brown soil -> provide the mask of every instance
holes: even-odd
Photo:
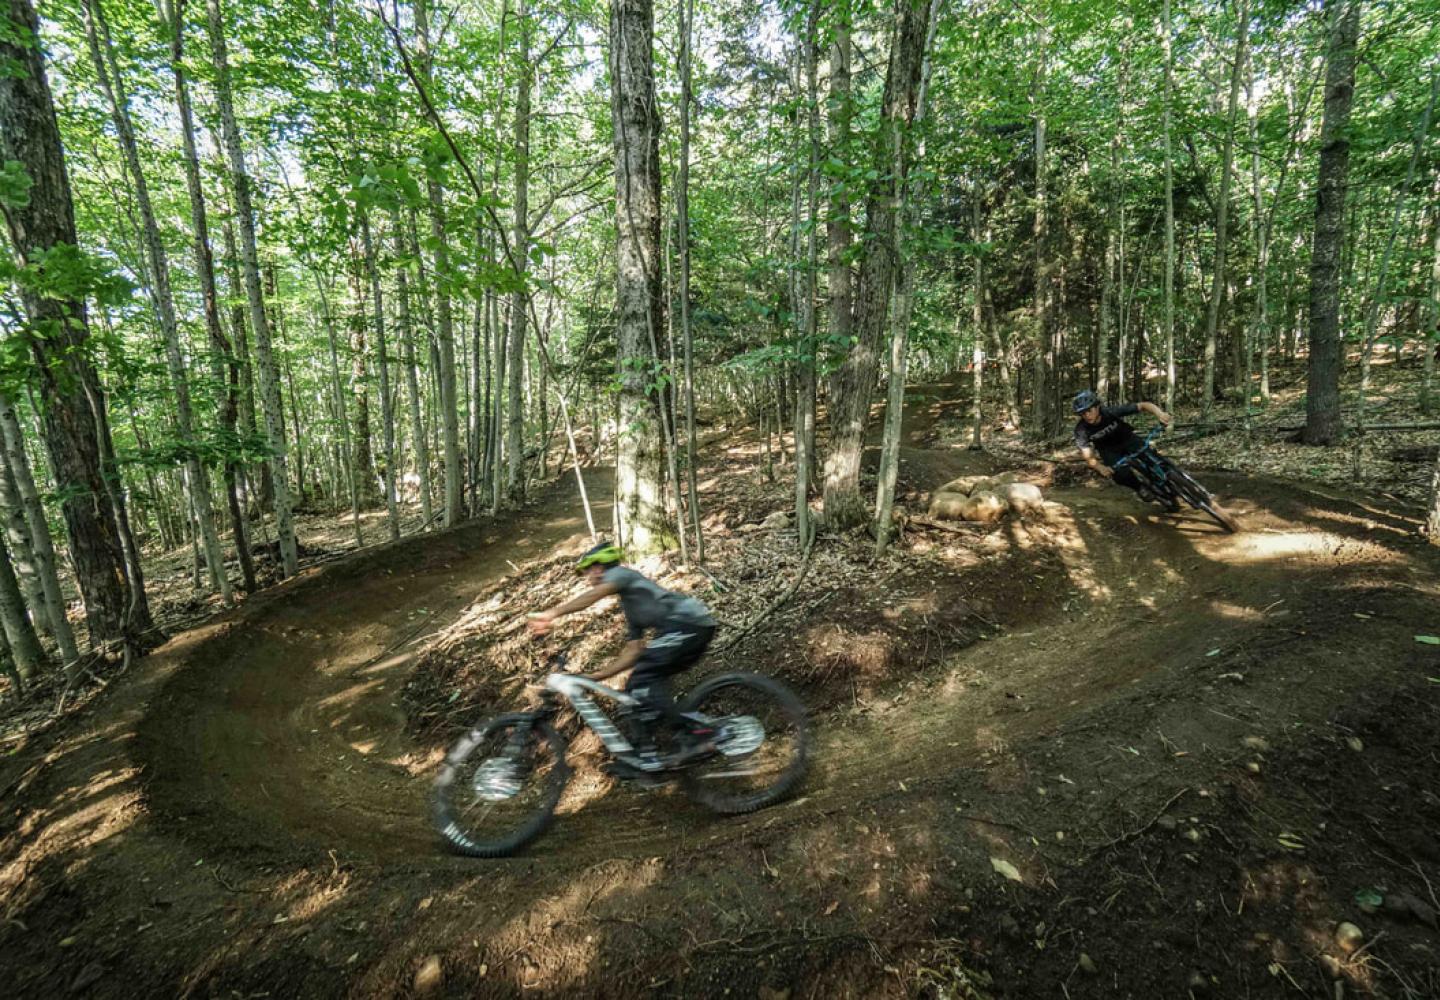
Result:
[[[1054,997],[1333,996],[1332,971],[1353,995],[1440,997],[1434,885],[1440,881],[1440,649],[1413,638],[1439,630],[1440,560],[1415,539],[1412,513],[1365,497],[1323,496],[1267,480],[1213,477],[1247,528],[1231,538],[1195,516],[1154,517],[1119,490],[1062,478],[1053,493],[1069,513],[962,536],[919,529],[881,573],[856,557],[852,577],[825,600],[813,589],[706,667],[772,669],[807,692],[819,740],[813,771],[797,800],[747,818],[720,821],[668,791],[648,796],[597,785],[578,789],[549,833],[518,859],[482,863],[445,855],[427,826],[425,796],[443,734],[411,723],[416,662],[491,583],[520,580],[559,546],[580,544],[583,522],[568,486],[504,524],[481,523],[367,552],[308,573],[169,643],[85,710],[0,764],[0,995],[409,996],[426,961],[441,972],[435,996],[584,995]],[[960,472],[992,469],[988,457],[942,448],[908,452],[903,479],[914,499]],[[1340,919],[1362,927],[1366,948],[1346,961],[1333,940]]]

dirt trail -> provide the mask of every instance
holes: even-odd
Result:
[[[1089,485],[1053,492],[1070,512],[1058,526],[1009,525],[995,537],[996,551],[1058,553],[1059,578],[1032,581],[1055,607],[1044,619],[973,646],[904,690],[820,718],[815,770],[799,801],[741,820],[721,823],[670,795],[609,794],[574,805],[526,857],[482,864],[442,854],[426,823],[427,757],[407,740],[398,696],[418,643],[457,614],[483,584],[584,531],[570,487],[559,487],[542,506],[502,525],[482,524],[365,553],[261,595],[230,616],[180,637],[143,664],[84,729],[56,737],[44,761],[0,773],[19,806],[5,813],[0,892],[9,922],[0,933],[0,993],[128,996],[139,981],[161,994],[323,996],[405,993],[425,955],[442,955],[446,991],[456,996],[535,989],[630,995],[649,988],[717,994],[731,984],[836,996],[822,984],[911,994],[873,961],[874,939],[917,920],[938,929],[972,911],[965,887],[994,881],[987,856],[1009,855],[1036,886],[1055,883],[1056,865],[1080,864],[1129,817],[1155,808],[1182,779],[1190,789],[1237,762],[1241,737],[1319,724],[1364,685],[1432,668],[1412,641],[1440,595],[1435,555],[1410,540],[1407,519],[1371,504],[1259,482],[1220,481],[1249,530],[1231,538],[1196,517],[1150,517],[1121,491]],[[963,451],[912,452],[911,475],[930,487],[973,464]],[[1072,840],[1043,845],[1034,831],[1068,830]],[[1155,732],[1179,755],[1152,754]],[[892,934],[887,950],[917,946]],[[934,929],[926,949],[951,939]]]

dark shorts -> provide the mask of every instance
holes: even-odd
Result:
[[[663,630],[649,642],[636,662],[626,687],[627,691],[659,678],[668,677],[687,669],[699,660],[708,647],[715,634],[715,626],[689,626]]]
[[[682,626],[674,629],[662,629],[646,647],[637,661],[625,686],[626,692],[633,694],[645,708],[677,729],[684,729],[684,723],[670,693],[668,678],[687,669],[700,659],[713,638],[715,626]]]

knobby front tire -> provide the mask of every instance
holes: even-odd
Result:
[[[704,681],[679,706],[682,712],[699,714],[715,720],[721,731],[720,747],[725,747],[725,720],[742,719],[740,726],[753,727],[757,722],[763,729],[763,741],[752,752],[730,756],[719,753],[686,769],[681,776],[682,789],[696,802],[717,813],[730,815],[750,813],[778,802],[799,787],[808,766],[809,728],[805,709],[798,697],[780,682],[760,674],[738,673],[717,676]]]
[[[1228,533],[1237,533],[1241,530],[1238,521],[1214,500],[1213,496],[1200,484],[1186,473],[1178,468],[1172,468],[1168,474],[1172,486],[1187,503],[1206,514]]]
[[[461,738],[446,756],[432,793],[432,816],[437,830],[452,850],[470,857],[492,858],[511,855],[540,835],[549,825],[570,774],[565,758],[566,741],[547,720],[536,720],[525,714],[512,714],[485,721]],[[530,727],[522,743],[517,735],[522,723]]]

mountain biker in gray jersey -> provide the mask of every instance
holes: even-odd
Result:
[[[621,564],[621,549],[603,541],[585,553],[577,563],[577,572],[584,573],[590,588],[575,598],[530,616],[530,630],[538,636],[549,632],[557,618],[585,609],[608,596],[618,595],[627,624],[627,642],[613,662],[586,677],[599,682],[628,670],[633,670],[624,688],[647,708],[641,720],[651,725],[662,719],[677,736],[678,751],[670,757],[669,764],[682,764],[714,749],[707,738],[711,732],[695,730],[679,712],[669,691],[669,678],[693,666],[701,657],[713,638],[717,626],[707,607],[698,599],[663,588],[636,571]],[[655,633],[647,643],[646,632]]]
[[[1144,412],[1155,417],[1168,428],[1174,419],[1161,408],[1149,402],[1129,403],[1107,406],[1094,391],[1085,390],[1074,396],[1072,409],[1079,417],[1074,430],[1074,442],[1090,468],[1101,475],[1131,489],[1145,502],[1157,499],[1129,467],[1114,468],[1120,459],[1142,448],[1144,443],[1124,417]],[[1165,505],[1172,514],[1179,509],[1179,504],[1172,500]]]

